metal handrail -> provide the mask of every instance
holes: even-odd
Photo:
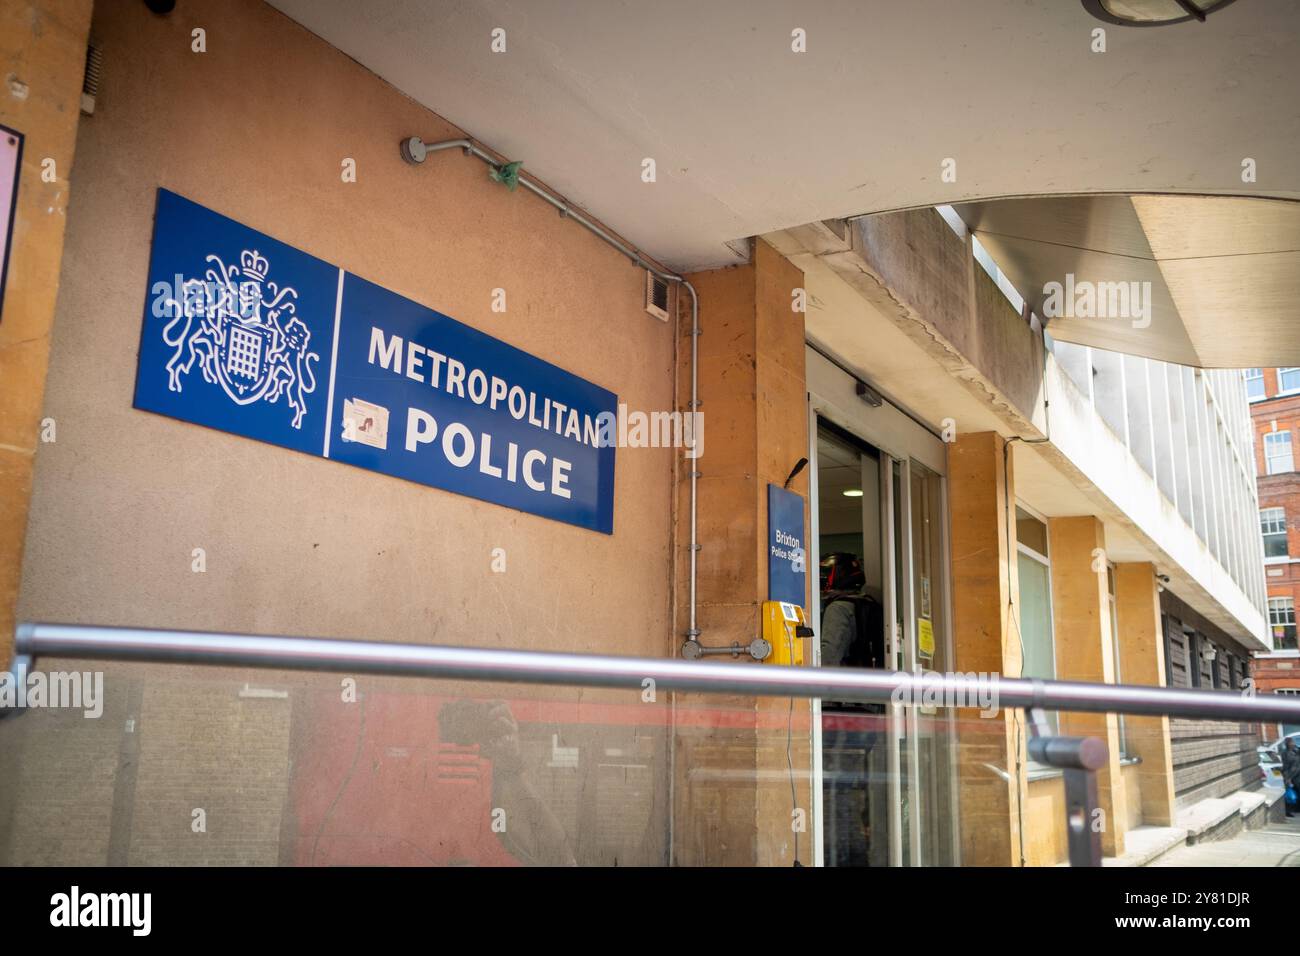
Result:
[[[649,679],[657,689],[757,696],[820,698],[839,701],[920,701],[924,693],[945,700],[977,700],[995,685],[997,707],[1086,712],[1105,712],[1225,720],[1300,723],[1300,696],[1278,695],[1253,696],[1212,691],[955,674],[925,674],[860,669],[798,667],[380,642],[47,623],[22,623],[16,628],[15,671],[30,667],[41,657],[286,669],[413,677],[641,689]]]

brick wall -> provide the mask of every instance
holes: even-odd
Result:
[[[256,674],[193,680],[175,669],[127,668],[106,672],[103,716],[87,720],[79,710],[35,709],[0,722],[0,865],[550,865],[662,865],[667,864],[669,728],[673,716],[667,704],[627,703],[627,694],[559,690],[551,700],[509,698],[513,729],[486,718],[481,700],[467,743],[442,719],[447,707],[470,700],[442,681],[438,694],[412,693],[397,681],[362,680],[356,701],[344,701],[336,678]],[[692,772],[684,797],[700,812],[691,819],[703,851],[717,837],[746,842],[748,857],[757,859],[756,800],[769,791],[789,801],[789,776],[775,773],[755,788],[756,743],[773,762],[786,751],[786,724],[772,717],[758,734],[753,708],[730,709],[713,705],[679,712]],[[793,734],[807,739],[807,724],[794,723]],[[196,830],[194,810],[202,810],[204,827]],[[504,832],[492,828],[499,810]]]
[[[278,859],[281,819],[290,775],[288,741],[290,701],[286,696],[256,696],[267,689],[234,683],[212,686],[152,681],[144,691],[139,724],[139,760],[134,775],[133,821],[128,858],[129,865],[274,865]],[[194,811],[203,811],[204,831],[194,832]]]
[[[1266,473],[1263,436],[1270,433],[1290,431],[1293,457],[1300,466],[1300,395],[1290,395],[1254,402],[1251,407],[1255,436],[1255,449],[1258,477],[1259,508],[1263,509],[1280,507],[1284,509],[1288,541],[1288,562],[1269,561],[1264,572],[1269,598],[1290,597],[1295,605],[1300,605],[1300,473],[1294,471],[1272,475]],[[1280,649],[1297,647],[1294,636],[1273,627],[1275,645]],[[1278,389],[1277,370],[1264,368],[1265,395],[1274,396]]]
[[[157,677],[146,682],[128,671],[107,671],[104,682],[105,702],[102,717],[87,720],[79,710],[34,709],[5,721],[0,730],[0,747],[13,752],[14,777],[0,780],[0,863],[7,865],[262,865],[276,863],[290,770],[288,745],[289,695],[259,696],[241,681],[177,682]],[[193,829],[194,809],[204,810],[204,830]]]
[[[1260,741],[1259,728],[1254,724],[1219,721],[1170,719],[1170,732],[1176,808],[1181,808],[1207,798],[1221,797],[1242,789],[1251,789],[1261,784],[1255,749]],[[1161,596],[1168,686],[1240,693],[1251,662],[1246,651],[1167,590]],[[1208,659],[1211,648],[1214,652],[1213,660]]]

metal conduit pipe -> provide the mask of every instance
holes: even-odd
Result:
[[[298,637],[270,636],[45,623],[21,623],[15,633],[17,661],[29,668],[41,658],[54,658],[247,667],[552,685],[642,689],[647,678],[663,689],[749,696],[791,697],[921,704],[932,699],[938,706],[977,709],[986,702],[990,707],[1184,717],[1224,720],[1300,723],[1300,697],[1285,695],[1246,696],[1229,692],[956,674],[924,674],[863,669],[778,666],[738,667],[732,664],[664,659]]]
[[[698,297],[695,289],[684,277],[660,269],[650,263],[635,249],[622,242],[568,204],[552,195],[530,179],[519,173],[517,180],[520,185],[558,210],[562,217],[572,219],[639,266],[660,279],[682,286],[691,297],[691,395],[688,408],[691,413],[699,412],[698,379],[698,339],[700,334]],[[696,642],[700,632],[697,625],[697,553],[699,549],[697,526],[697,480],[700,474],[695,463],[698,459],[691,458],[689,478],[689,621],[686,644]],[[413,165],[422,164],[430,153],[459,148],[468,156],[475,156],[500,173],[505,165],[467,138],[428,143],[417,137],[410,137],[399,143],[402,159]]]

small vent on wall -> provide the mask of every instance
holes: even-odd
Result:
[[[87,48],[81,102],[81,113],[88,115],[93,115],[102,79],[103,53],[101,48],[92,37]]]
[[[669,283],[647,271],[646,300],[646,312],[665,322],[669,320]]]

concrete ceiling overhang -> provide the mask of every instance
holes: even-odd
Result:
[[[269,0],[274,6],[432,110],[510,158],[674,269],[689,270],[735,262],[728,242],[806,223],[888,210],[1008,197],[1086,193],[1196,193],[1300,198],[1300,110],[1291,92],[1300,89],[1300,4],[1290,0],[1239,0],[1208,20],[1142,30],[1102,25],[1075,0],[843,0],[818,2],[643,0],[366,0]],[[1258,182],[1242,183],[1244,158],[1257,162]],[[490,42],[494,28],[505,30],[506,52],[493,53]],[[792,52],[792,30],[805,30],[806,52]],[[641,181],[646,158],[656,160],[656,182]],[[955,161],[955,182],[942,179],[944,160]],[[1105,52],[1094,52],[1096,29],[1105,29]],[[435,164],[465,161],[456,153],[438,156]],[[394,130],[396,139],[428,130]]]
[[[1142,195],[1004,200],[957,205],[957,212],[1056,339],[1196,367],[1300,365],[1300,203],[1246,198]]]
[[[965,432],[995,431],[1005,437],[1039,435],[1045,418],[1028,423],[1007,402],[996,399],[993,384],[976,369],[956,370],[942,347],[929,333],[907,331],[913,320],[905,303],[887,289],[874,295],[873,277],[851,265],[853,257],[825,251],[812,228],[795,228],[763,237],[802,271],[809,298],[805,324],[810,345],[859,380],[868,382],[897,408],[939,437],[949,422]],[[1248,600],[1218,571],[1206,545],[1193,541],[1194,532],[1166,534],[1177,525],[1154,520],[1158,512],[1181,524],[1170,504],[1137,510],[1094,482],[1077,458],[1054,443],[1038,444],[1022,441],[1010,444],[1016,499],[1046,516],[1094,515],[1104,521],[1106,555],[1115,562],[1150,562],[1171,578],[1171,590],[1248,649],[1262,649],[1263,617],[1240,611]],[[1125,469],[1134,486],[1145,490],[1151,503],[1160,501],[1158,488],[1108,427],[1096,419],[1099,459]],[[1070,391],[1078,391],[1059,368],[1051,378]],[[1050,397],[1063,397],[1045,381],[1036,406]],[[1065,431],[1088,434],[1081,419],[1074,419]],[[822,415],[824,399],[814,388],[813,405]],[[1068,414],[1073,401],[1057,401],[1058,414]],[[885,447],[891,454],[906,455],[906,450]],[[1134,513],[1144,512],[1142,521],[1135,520]],[[1087,400],[1078,394],[1079,409]]]

